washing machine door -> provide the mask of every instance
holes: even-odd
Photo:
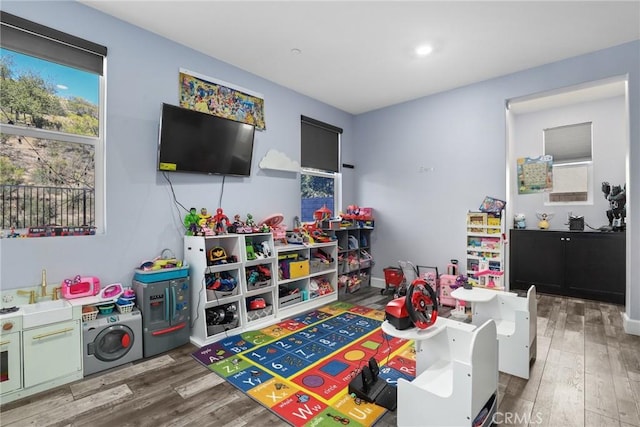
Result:
[[[101,361],[108,362],[116,361],[128,353],[131,349],[135,339],[133,331],[128,327],[124,325],[112,325],[99,332],[94,341],[88,344],[88,353]]]

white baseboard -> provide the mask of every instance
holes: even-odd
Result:
[[[386,287],[386,283],[384,279],[373,277],[372,277],[370,282],[371,286],[372,287],[384,289]]]
[[[629,318],[626,312],[621,312],[623,324],[624,329],[627,334],[636,335],[640,336],[640,320],[636,320]]]

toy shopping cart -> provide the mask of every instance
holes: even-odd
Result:
[[[385,281],[385,288],[381,290],[381,294],[384,294],[390,290],[396,293],[399,288],[404,282],[404,275],[401,269],[397,267],[388,267],[383,269]]]

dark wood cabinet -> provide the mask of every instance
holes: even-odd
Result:
[[[539,292],[583,298],[620,304],[624,305],[626,288],[626,258],[625,233],[581,232],[539,230],[514,230],[510,231],[510,247],[509,268],[510,288],[525,290],[533,283]]]

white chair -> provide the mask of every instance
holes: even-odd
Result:
[[[416,356],[423,368],[412,382],[401,378],[397,382],[397,420],[398,426],[470,426],[486,406],[489,411],[489,420],[496,405],[498,377],[498,353],[495,322],[489,320],[479,327],[473,325],[447,320],[445,329],[430,337]]]
[[[477,302],[473,304],[472,324],[479,325],[490,319],[495,320],[499,345],[499,371],[526,379],[529,379],[530,365],[535,360],[537,349],[537,313],[536,290],[534,285],[528,289],[526,297],[521,297],[514,293],[498,291],[496,297],[487,302]]]

